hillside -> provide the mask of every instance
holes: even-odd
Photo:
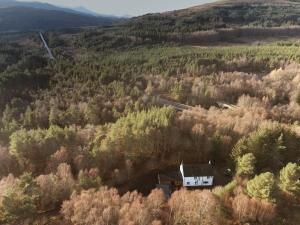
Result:
[[[88,26],[95,26],[110,25],[115,22],[121,19],[113,16],[99,15],[82,7],[76,9],[66,8],[60,7],[46,3],[34,2],[21,2],[13,0],[0,0],[0,32],[7,31],[20,31],[39,30],[43,30],[65,28],[81,27]]]
[[[246,0],[230,0],[226,1],[220,1],[215,3],[207,4],[182,10],[174,11],[158,14],[151,14],[135,18],[127,25],[132,31],[136,31],[146,27],[150,30],[155,30],[161,33],[181,33],[202,31],[223,28],[257,27],[272,27],[296,25],[300,25],[300,3],[297,1],[273,0],[266,0],[262,1],[258,0],[254,0],[250,1]]]
[[[84,8],[85,7],[72,8],[74,9],[70,8],[61,7],[47,3],[43,3],[35,1],[31,2],[22,2],[15,0],[0,0],[0,8],[22,7],[38,9],[53,10],[66,12],[71,13],[87,15],[94,16],[100,16],[100,15]]]
[[[33,2],[22,2],[14,0],[0,0],[0,8],[20,7],[24,7],[40,9],[55,10],[69,10],[65,8],[61,8],[47,3]]]
[[[62,11],[51,10],[39,9],[24,7],[13,7],[9,8],[0,8],[0,31],[16,31],[39,30],[55,29],[73,27],[92,26],[109,25],[113,23],[116,19],[112,18],[102,17],[97,17],[64,12]]]
[[[167,42],[180,44],[199,45],[233,43],[245,43],[261,41],[265,42],[269,39],[279,40],[299,37],[300,33],[300,4],[298,1],[268,0],[262,1],[254,0],[250,1],[242,0],[227,0],[198,6],[186,9],[161,13],[149,14],[131,19],[111,28],[105,29],[98,29],[88,30],[82,34],[82,38],[83,42],[79,41],[80,46],[91,47],[94,49],[115,48],[121,48],[131,46],[141,46],[139,45]]]

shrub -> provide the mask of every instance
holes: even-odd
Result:
[[[174,193],[169,201],[170,213],[171,224],[177,225],[201,224],[205,225],[206,224],[218,224],[219,217],[218,212],[220,208],[220,205],[215,196],[211,192],[207,190],[201,191],[188,191],[183,189]]]
[[[240,221],[241,223],[252,222],[258,222],[264,224],[273,220],[275,216],[275,205],[266,201],[248,197],[245,195],[241,194],[236,196],[233,199],[232,206],[234,217]]]
[[[214,188],[212,192],[217,196],[221,198],[222,198],[226,195],[231,195],[236,187],[237,186],[237,182],[235,180],[233,181],[232,181],[225,186],[219,186],[215,188]]]

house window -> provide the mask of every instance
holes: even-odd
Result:
[[[190,185],[190,182],[187,182],[187,185]]]

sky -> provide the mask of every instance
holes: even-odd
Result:
[[[34,1],[45,2],[56,5],[68,7],[73,7],[71,8],[82,6],[93,11],[104,14],[110,14],[118,16],[130,15],[133,16],[142,15],[148,13],[168,11],[173,10],[185,8],[214,1],[215,0],[18,0],[21,1]]]

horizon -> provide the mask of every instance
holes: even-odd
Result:
[[[118,16],[138,16],[150,13],[158,13],[162,12],[182,9],[199,5],[207,3],[215,2],[217,0],[163,0],[165,1],[157,0],[152,0],[151,2],[143,0],[124,0],[122,4],[119,3],[119,0],[112,0],[108,1],[104,0],[89,0],[85,1],[81,0],[16,0],[22,2],[36,2],[47,3],[58,6],[63,7],[72,8],[83,7],[96,13],[100,14],[104,14]]]

